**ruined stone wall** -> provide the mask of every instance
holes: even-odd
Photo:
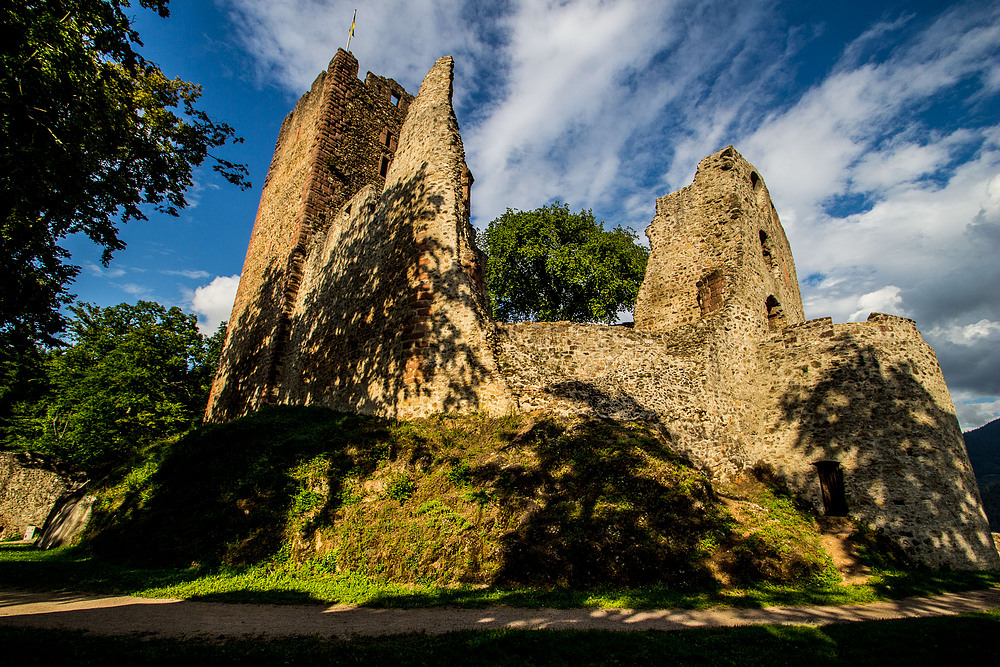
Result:
[[[759,366],[758,347],[772,329],[805,319],[790,248],[764,183],[757,170],[730,146],[702,160],[691,185],[657,200],[656,213],[646,232],[652,250],[635,309],[636,331],[671,332],[690,338],[695,331],[704,332],[692,339],[702,344],[703,367],[699,371],[712,397],[711,428],[732,464],[714,472],[728,475],[729,468],[741,466],[745,450],[751,446],[759,421],[759,406],[765,402],[769,390],[766,374]]]
[[[843,470],[848,514],[870,526],[881,528],[915,559],[929,566],[980,569],[1000,566],[952,404],[933,350],[923,341],[911,320],[874,313],[867,323],[833,325],[829,317],[787,327],[771,334],[743,364],[758,374],[749,391],[731,392],[732,376],[717,364],[720,337],[705,325],[689,325],[660,333],[572,323],[525,323],[501,325],[499,363],[521,411],[537,410],[659,422],[676,451],[721,480],[759,464],[772,469],[791,487],[824,513],[816,461],[837,461]]]
[[[205,417],[216,422],[232,419],[274,399],[287,348],[291,314],[298,297],[306,251],[316,231],[328,228],[334,212],[369,182],[381,186],[396,148],[400,128],[412,98],[397,82],[369,73],[364,83],[357,78],[358,64],[352,54],[339,49],[326,72],[321,73],[282,124],[269,172],[265,182],[219,366]]]
[[[85,478],[70,471],[58,469],[47,457],[26,453],[0,452],[0,538],[21,537],[28,525],[42,529],[53,510],[60,501],[83,484]]]
[[[756,460],[770,466],[822,513],[824,506],[815,461],[832,461],[841,464],[848,514],[883,530],[919,561],[934,567],[995,568],[1000,564],[989,530],[952,401],[933,350],[924,342],[911,319],[873,313],[866,323],[833,324],[828,317],[778,331],[762,348],[762,362],[772,386],[771,403],[762,415],[759,448],[752,453]]]
[[[667,332],[638,331],[622,327],[559,322],[555,323],[523,323],[500,325],[498,362],[521,411],[545,410],[563,414],[588,414],[611,419],[657,421],[675,450],[718,479],[738,474],[746,466],[742,433],[732,426],[739,406],[728,387],[728,380],[710,356],[717,336],[704,324],[689,325]]]
[[[453,62],[443,57],[429,72],[400,132],[398,148],[381,193],[370,185],[341,209],[325,234],[316,236],[308,250],[301,293],[292,316],[287,372],[279,378],[278,402],[315,403],[342,410],[402,417],[481,409],[503,413],[510,409],[509,392],[496,370],[488,342],[493,330],[469,217],[466,184],[469,180],[462,144],[451,103]]]

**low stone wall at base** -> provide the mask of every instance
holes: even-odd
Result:
[[[23,536],[28,526],[34,526],[40,531],[52,524],[51,520],[74,494],[85,484],[86,478],[82,473],[63,466],[49,457],[31,453],[13,452],[0,452],[0,538],[5,539],[14,536]],[[89,513],[82,517],[77,512],[66,515],[75,517],[71,523],[73,529],[68,531],[66,522],[60,523],[63,527],[55,538],[50,538],[50,546],[58,546],[71,540],[84,526]]]

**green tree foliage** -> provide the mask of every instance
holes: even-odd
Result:
[[[0,42],[0,258],[0,346],[27,348],[36,343],[52,345],[67,321],[59,309],[73,299],[67,290],[80,268],[67,262],[68,254],[58,243],[64,236],[81,232],[102,247],[105,265],[114,251],[125,247],[118,234],[118,223],[145,219],[144,206],[174,215],[187,204],[183,193],[192,183],[192,170],[210,157],[214,169],[243,190],[249,187],[246,168],[211,155],[211,150],[237,139],[229,125],[215,122],[195,106],[202,92],[198,85],[169,77],[134,50],[142,44],[125,13],[129,0],[20,0],[0,4],[3,38]],[[140,0],[139,4],[168,17],[167,0]]]
[[[185,431],[201,419],[214,373],[222,327],[209,339],[197,331],[196,318],[175,307],[167,309],[157,303],[140,301],[135,305],[125,304],[103,308],[88,303],[70,307],[74,317],[69,323],[69,345],[43,354],[41,371],[34,379],[32,391],[34,398],[17,404],[7,430],[6,445],[19,449],[47,452],[100,474],[128,461],[152,441]]]
[[[637,244],[635,232],[620,226],[606,232],[589,210],[571,214],[568,205],[557,203],[527,212],[510,210],[491,222],[485,233],[484,249],[488,257],[486,275],[492,300],[494,318],[505,321],[528,320],[548,321],[615,322],[620,311],[632,309],[645,273],[649,250]]]

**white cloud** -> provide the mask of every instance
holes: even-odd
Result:
[[[993,397],[985,398],[964,392],[951,391],[961,427],[965,431],[977,428],[1000,417],[1000,399]]]
[[[977,216],[977,222],[987,222],[995,224],[1000,224],[1000,172],[987,183],[985,196],[980,203],[980,210]]]
[[[123,276],[127,272],[122,268],[118,267],[114,268],[106,268],[93,263],[87,263],[85,267],[88,273],[97,277],[116,278]]]
[[[435,60],[443,55],[475,52],[483,48],[468,28],[461,0],[371,0],[361,6],[342,0],[229,0],[231,16],[248,51],[256,56],[258,73],[262,80],[278,85],[297,97],[308,89],[318,73],[326,67],[338,47],[345,47],[355,6],[358,10],[357,27],[350,48],[361,64],[361,78],[368,70],[396,79],[412,92]]]
[[[928,334],[934,337],[941,338],[958,345],[972,345],[982,339],[988,338],[1000,332],[1000,322],[988,320],[984,318],[975,323],[967,325],[953,324],[933,328]]]
[[[508,206],[529,209],[555,197],[571,202],[574,207],[595,201],[609,186],[620,171],[619,150],[634,128],[633,113],[620,112],[629,105],[630,92],[622,85],[630,73],[640,72],[657,50],[657,40],[672,39],[671,31],[665,29],[671,6],[627,1],[615,3],[587,2],[565,3],[522,3],[506,21],[510,34],[506,93],[482,125],[472,129],[469,140],[472,165],[484,177],[477,189],[477,205],[489,220]]]
[[[160,272],[166,275],[172,275],[179,276],[191,279],[201,279],[206,278],[210,275],[207,271],[201,270],[164,270]]]
[[[851,190],[861,192],[886,192],[898,187],[907,185],[924,176],[933,174],[949,163],[952,149],[961,145],[966,141],[975,141],[979,138],[967,130],[960,130],[950,135],[922,144],[903,141],[897,145],[893,142],[883,150],[868,152],[851,168]]]
[[[882,312],[892,314],[903,314],[902,301],[900,294],[900,288],[892,285],[888,285],[878,290],[863,295],[858,298],[856,305],[858,309],[850,316],[850,321],[858,321],[862,316],[866,316],[872,312]]]
[[[135,283],[125,283],[118,286],[121,290],[134,297],[141,299],[147,298],[151,296],[153,292],[148,286]]]
[[[222,321],[230,317],[239,281],[239,274],[230,276],[218,276],[209,283],[196,288],[191,298],[191,308],[199,317],[199,330],[204,334],[208,335],[214,333]]]

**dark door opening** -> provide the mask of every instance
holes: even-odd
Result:
[[[819,477],[826,516],[847,516],[848,511],[845,492],[843,470],[839,462],[835,461],[817,461],[812,464],[816,467]]]

